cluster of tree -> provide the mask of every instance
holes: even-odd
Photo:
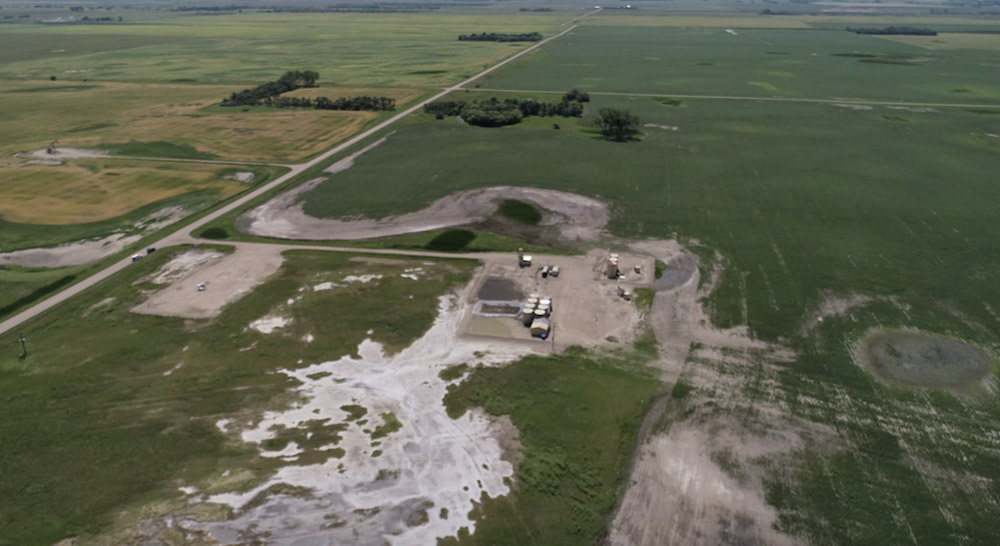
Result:
[[[889,26],[881,28],[855,28],[847,27],[846,30],[859,34],[870,35],[907,35],[930,36],[935,36],[939,33],[930,29],[907,26]]]
[[[504,42],[534,42],[542,40],[543,36],[537,32],[533,32],[517,34],[491,33],[484,32],[479,34],[460,35],[458,38],[459,41],[481,41]]]
[[[601,133],[606,139],[622,142],[629,140],[638,132],[639,118],[626,110],[614,108],[602,108],[599,112],[597,123]]]
[[[230,97],[221,102],[221,106],[235,106],[258,105],[283,93],[303,87],[315,87],[319,74],[314,71],[296,71],[287,72],[277,81],[264,84],[251,89],[245,89],[239,92],[232,93]]]
[[[425,113],[431,114],[435,115],[438,119],[460,115],[466,103],[457,101],[435,101],[424,106]]]
[[[323,110],[377,111],[391,111],[395,109],[395,100],[387,97],[359,96],[334,99],[326,97],[319,97],[312,99],[305,97],[278,97],[265,99],[262,104],[280,108],[311,108]]]
[[[78,22],[89,23],[118,22],[123,22],[123,17],[120,16],[115,18],[110,16],[102,17],[98,17],[92,18],[88,16],[83,16]]]
[[[521,12],[551,12],[554,10],[551,8],[525,8],[523,7],[518,10]]]
[[[589,93],[579,91],[578,89],[574,88],[568,92],[563,95],[562,101],[565,102],[571,101],[584,102],[590,102]]]
[[[472,125],[487,127],[496,127],[515,124],[521,121],[524,117],[535,116],[548,117],[552,116],[573,117],[581,117],[583,113],[583,102],[590,99],[584,95],[575,90],[566,94],[560,103],[539,102],[532,99],[522,100],[510,98],[501,100],[495,97],[488,99],[477,99],[469,102],[439,101],[427,104],[424,108],[426,113],[433,114],[439,119],[450,116],[461,116],[463,120]],[[576,97],[583,95],[586,100],[570,100],[571,93]]]

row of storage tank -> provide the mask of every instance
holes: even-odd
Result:
[[[530,326],[533,320],[537,318],[547,318],[551,315],[552,309],[552,300],[548,297],[541,297],[537,294],[531,294],[527,299],[520,312],[518,317],[526,326]]]

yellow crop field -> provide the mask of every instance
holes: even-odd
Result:
[[[241,88],[237,86],[114,83],[106,82],[64,84],[60,81],[0,82],[0,95],[3,99],[5,115],[0,118],[0,157],[42,148],[56,139],[61,147],[96,147],[125,142],[168,142],[230,159],[283,162],[297,161],[321,151],[356,132],[377,116],[370,112],[346,112],[255,108],[245,112],[241,109],[204,109]],[[421,94],[416,89],[383,89],[317,88],[303,91],[333,98],[361,93],[392,97],[402,104]]]
[[[32,165],[0,168],[0,192],[4,197],[0,202],[0,218],[12,222],[31,224],[66,225],[100,221],[120,216],[145,205],[164,199],[200,190],[216,190],[221,199],[243,191],[247,186],[237,181],[218,176],[219,166],[187,163],[159,163],[103,159],[86,159],[58,166]]]

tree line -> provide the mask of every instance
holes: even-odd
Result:
[[[374,111],[390,111],[395,110],[395,103],[394,99],[386,97],[362,96],[333,99],[326,97],[319,97],[312,99],[305,97],[277,97],[265,99],[263,105],[281,108],[311,108],[323,110]]]
[[[930,29],[908,26],[889,26],[882,28],[855,28],[847,27],[846,30],[859,34],[868,35],[906,35],[929,36],[935,36],[939,33]]]
[[[262,104],[265,100],[274,98],[284,93],[304,87],[315,87],[319,76],[315,71],[296,71],[287,71],[276,82],[269,82],[250,89],[245,89],[239,92],[232,93],[230,97],[222,100],[221,106],[245,106]]]
[[[319,76],[316,71],[287,71],[277,81],[264,84],[254,88],[232,93],[230,97],[222,100],[221,105],[229,107],[262,105],[280,108],[311,108],[324,110],[381,111],[395,111],[395,100],[387,97],[362,96],[333,99],[326,97],[280,97],[284,93],[305,87],[315,87]]]
[[[459,41],[481,41],[504,42],[536,42],[542,40],[543,36],[537,32],[533,32],[517,34],[493,33],[488,33],[485,32],[477,34],[460,35],[458,38]]]
[[[574,89],[564,95],[559,103],[542,102],[531,99],[522,100],[511,98],[501,100],[495,97],[487,99],[476,99],[468,102],[454,101],[438,101],[425,105],[424,109],[426,113],[435,115],[439,119],[452,116],[459,116],[466,122],[472,125],[486,127],[497,127],[519,123],[525,117],[533,116],[548,117],[556,116],[569,117],[582,117],[584,108],[582,102],[589,102],[589,95]]]

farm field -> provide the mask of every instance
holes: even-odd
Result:
[[[127,160],[99,159],[76,160],[69,164],[57,166],[35,165],[3,169],[1,190],[7,196],[0,208],[0,217],[9,222],[28,224],[55,225],[68,225],[104,221],[123,215],[150,204],[188,193],[211,191],[220,200],[245,190],[247,185],[233,178],[225,179],[227,169],[215,165],[197,164],[141,162]]]
[[[875,36],[861,35],[839,30],[772,29],[741,28],[732,34],[719,27],[689,27],[605,26],[587,21],[582,27],[545,48],[529,54],[523,62],[496,71],[477,83],[484,88],[561,91],[574,87],[593,92],[611,92],[831,99],[860,99],[894,101],[961,103],[990,102],[1000,98],[1000,79],[993,50],[952,50],[940,52]]]
[[[282,170],[275,167],[228,167],[217,165],[189,163],[141,162],[125,159],[93,158],[72,161],[61,166],[41,165],[3,168],[2,188],[7,196],[0,213],[0,222],[4,227],[0,242],[4,251],[55,245],[74,240],[105,237],[117,231],[133,231],[147,223],[164,220],[166,216],[186,215],[201,210],[226,198],[245,191],[250,185],[236,179],[237,174],[248,173],[254,176],[251,184],[261,183]]]
[[[44,41],[44,48],[36,48],[36,59],[19,61],[8,57],[0,67],[1,79],[45,79],[55,74],[60,80],[118,81],[244,85],[269,81],[284,70],[296,68],[319,71],[324,81],[359,87],[441,87],[469,76],[526,46],[520,43],[458,42],[457,35],[491,31],[556,33],[569,17],[564,11],[549,14],[483,15],[441,14],[323,14],[253,13],[211,16],[188,16],[179,14],[137,26],[71,26],[5,25],[0,47],[4,50],[23,41]],[[71,55],[78,44],[104,50]],[[114,46],[120,37],[125,48]]]
[[[110,82],[71,83],[56,81],[8,81],[0,83],[0,95],[11,108],[0,115],[0,156],[43,149],[50,141],[57,140],[60,147],[81,147],[105,150],[115,154],[208,159],[215,158],[261,162],[287,162],[303,160],[324,150],[355,133],[378,116],[371,112],[282,110],[259,107],[253,109],[209,107],[241,87],[237,85],[145,84]],[[423,92],[415,89],[365,89],[320,87],[301,91],[292,96],[321,95],[334,98],[364,94],[394,98],[400,106],[415,99]],[[270,78],[275,79],[281,72],[275,71]]]

